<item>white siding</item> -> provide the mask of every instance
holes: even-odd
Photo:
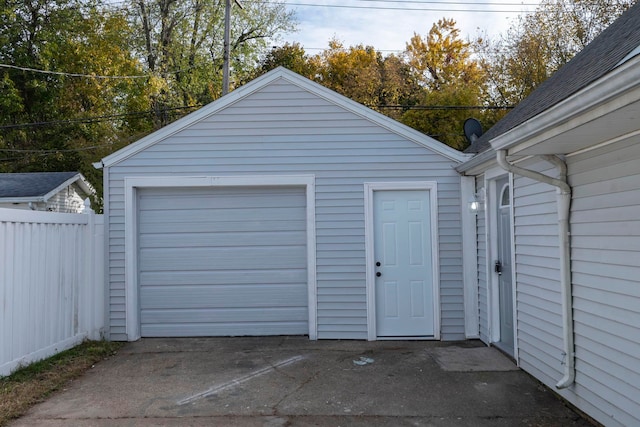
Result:
[[[31,210],[44,211],[64,213],[81,213],[84,208],[84,198],[88,197],[75,183],[54,194],[51,198],[45,202],[21,203],[0,203],[0,208]]]
[[[66,213],[81,213],[84,207],[84,201],[83,197],[86,197],[76,184],[72,184],[56,194],[48,200],[44,209],[48,211]]]
[[[571,213],[573,306],[576,359],[576,385],[559,393],[586,413],[608,426],[640,425],[640,217],[638,213],[640,206],[640,143],[633,141],[608,146],[568,158],[569,178],[573,191]],[[563,375],[557,224],[555,188],[520,177],[515,177],[514,192],[519,362],[521,367],[552,388]],[[521,166],[555,176],[556,171],[545,162],[528,161]]]
[[[568,398],[603,424],[615,426],[640,425],[640,214],[640,140],[637,139],[612,145],[571,157],[569,161],[570,182],[573,188],[572,215],[572,269],[576,362],[576,395]]]
[[[513,193],[514,213],[514,231],[516,274],[516,298],[519,363],[522,368],[549,384],[554,384],[563,376],[560,284],[557,213],[555,187],[526,178],[515,176]],[[536,162],[531,161],[518,165],[554,177],[556,172],[551,164],[541,161]]]
[[[442,329],[442,339],[464,339],[464,329],[460,213],[460,178],[453,168],[454,162],[317,96],[282,80],[278,80],[225,109],[109,168],[109,264],[111,335],[113,339],[125,339],[124,244],[124,204],[123,177],[128,176],[189,175],[215,175],[314,174],[316,178],[317,279],[318,295],[318,338],[366,339],[365,245],[364,232],[364,182],[385,181],[438,181],[438,211]]]

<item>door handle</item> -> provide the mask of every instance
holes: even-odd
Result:
[[[502,273],[502,264],[499,259],[495,262],[495,266],[494,271],[499,275],[503,274]]]
[[[383,274],[380,272],[376,272],[376,276],[379,277]]]
[[[376,262],[376,266],[380,267],[381,266],[381,262]]]

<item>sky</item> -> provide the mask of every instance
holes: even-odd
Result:
[[[407,43],[415,33],[425,37],[433,24],[443,17],[455,19],[463,39],[474,38],[480,34],[497,37],[501,34],[505,34],[511,23],[521,14],[534,11],[539,1],[531,0],[393,0],[281,0],[287,4],[288,9],[294,11],[298,22],[298,32],[283,36],[283,42],[299,42],[308,54],[315,54],[328,47],[329,39],[336,38],[347,47],[361,44],[371,46],[384,53],[398,53],[404,51]]]

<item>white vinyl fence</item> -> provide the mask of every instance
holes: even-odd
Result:
[[[81,214],[54,213],[0,208],[0,376],[7,375],[19,367],[50,356],[69,348],[87,339],[100,339],[105,322],[104,251],[104,228],[103,217],[92,212]]]

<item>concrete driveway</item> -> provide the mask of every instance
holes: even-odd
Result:
[[[261,338],[144,339],[127,345],[114,357],[97,365],[89,372],[15,422],[13,426],[125,426],[129,425],[256,426],[591,426],[496,350],[474,342],[449,343],[416,341],[411,342],[311,341],[304,337],[270,337]]]

